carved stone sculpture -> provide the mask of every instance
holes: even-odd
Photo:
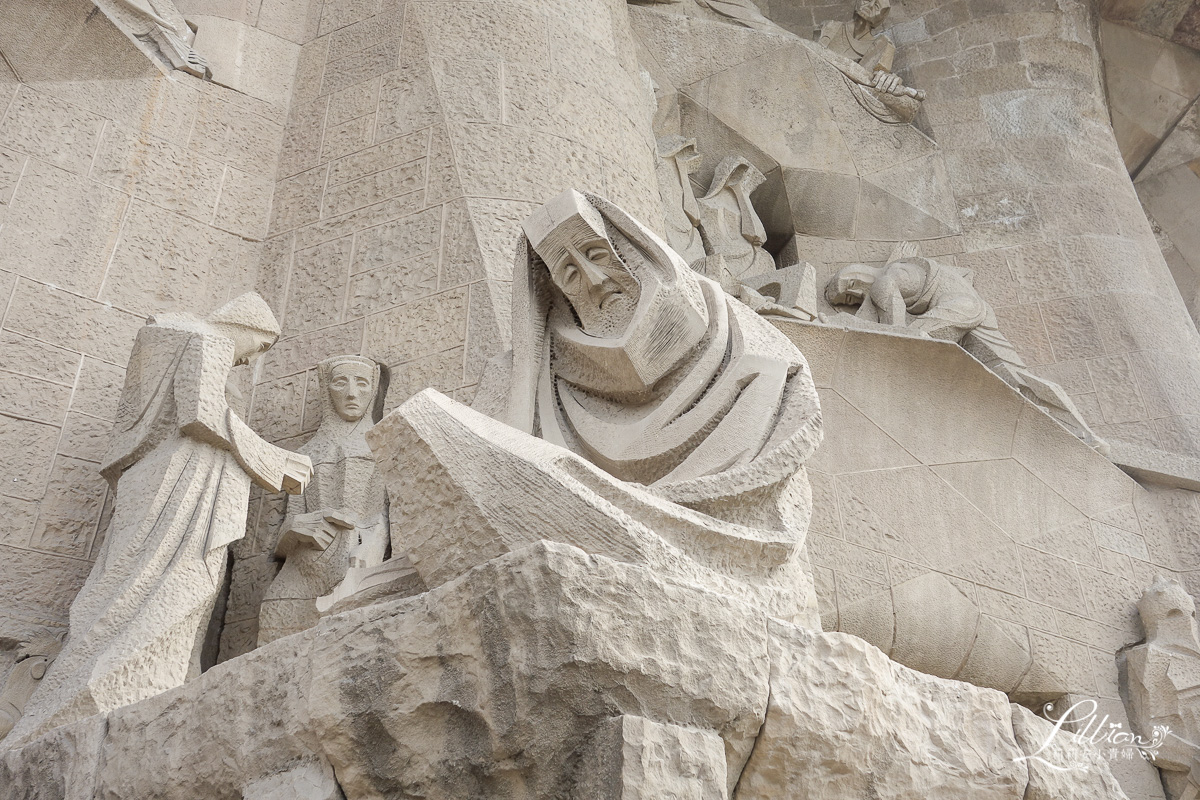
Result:
[[[672,248],[684,258],[687,263],[692,264],[704,258],[706,253],[698,226],[701,222],[701,212],[690,181],[690,173],[698,166],[699,156],[696,151],[695,140],[675,135],[658,138],[657,143],[658,159],[656,173],[666,221],[668,241]]]
[[[643,484],[675,502],[699,502],[716,490],[725,495],[763,489],[789,480],[819,438],[819,418],[803,357],[781,335],[720,292],[718,286],[689,270],[680,257],[640,224],[604,199],[568,190],[534,213],[523,225],[528,244],[514,277],[513,367],[506,422],[580,454],[618,478]]]
[[[350,354],[324,359],[318,366],[322,418],[315,435],[299,450],[313,462],[313,478],[303,495],[289,497],[276,553],[285,563],[266,592],[260,611],[258,645],[311,627],[321,618],[314,600],[332,591],[351,567],[372,567],[383,562],[388,540],[385,493],[364,435],[376,421],[373,412],[380,384],[380,367],[375,361]]]
[[[684,2],[693,2],[702,9],[710,10],[733,23],[757,30],[769,32],[786,32],[768,18],[764,16],[753,0],[645,0],[651,4],[669,5]]]
[[[774,258],[762,247],[767,237],[765,229],[751,202],[750,194],[766,180],[762,173],[744,158],[729,155],[717,167],[708,193],[698,201],[700,226],[708,256],[703,266],[693,264],[699,271],[730,289],[735,289],[744,278],[775,270]],[[719,273],[708,266],[720,264]]]
[[[1108,446],[1092,432],[1065,391],[1055,384],[1033,375],[1008,339],[1000,330],[994,311],[973,286],[971,273],[911,254],[909,243],[902,243],[884,266],[876,267],[860,264],[850,264],[838,271],[825,287],[825,297],[832,305],[859,306],[855,316],[843,312],[826,320],[857,327],[884,327],[955,342],[1082,440],[1104,453]]]
[[[269,491],[301,492],[312,474],[309,459],[274,446],[259,438],[228,406],[225,386],[233,366],[251,363],[277,339],[280,329],[268,305],[255,293],[241,295],[204,320],[185,314],[159,314],[140,330],[134,343],[108,449],[100,471],[116,490],[114,512],[101,553],[70,609],[70,631],[66,646],[32,698],[11,738],[15,741],[78,718],[141,700],[179,685],[199,671],[199,651],[225,567],[227,545],[244,535],[251,480]]]
[[[185,21],[183,15],[171,0],[100,0],[99,5],[133,36],[154,45],[171,66],[202,78],[209,78],[211,74],[207,60],[192,48],[195,34]]]
[[[1168,732],[1153,762],[1161,770],[1170,800],[1193,800],[1200,795],[1200,750],[1195,743],[1200,742],[1200,635],[1197,628],[1194,600],[1180,584],[1160,576],[1144,593],[1137,604],[1146,633],[1145,643],[1126,651],[1127,699],[1131,723],[1138,734],[1146,740],[1153,740],[1156,727],[1165,726]]]
[[[26,704],[62,648],[65,632],[57,635],[47,633],[35,637],[18,648],[16,662],[0,694],[0,739],[6,737],[22,715]]]
[[[890,10],[890,0],[857,0],[853,22],[828,21],[822,24],[817,34],[817,41],[825,50],[823,54],[830,63],[842,72],[853,95],[862,107],[882,122],[906,123],[912,120],[925,96],[925,92],[903,86],[901,79],[892,73],[895,47],[888,35],[874,32],[882,25]]]
[[[427,389],[382,421],[368,436],[393,500],[393,553],[405,553],[430,589],[489,557],[543,539],[563,541],[591,552],[641,563],[755,599],[785,617],[816,625],[812,589],[801,551],[812,505],[803,463],[821,439],[820,412],[808,368],[800,352],[764,320],[697,273],[651,231],[602,198],[567,190],[526,219],[515,268],[512,355],[495,361],[475,402],[483,416]],[[432,490],[432,474],[447,485]]]

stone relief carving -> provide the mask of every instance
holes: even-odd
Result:
[[[720,260],[705,261],[703,266],[693,263],[693,268],[727,287],[735,287],[741,284],[743,278],[775,270],[774,258],[762,247],[767,237],[765,229],[751,202],[750,194],[765,181],[764,175],[745,158],[730,156],[722,160],[716,168],[708,193],[698,200],[701,231],[709,259],[716,255]],[[710,269],[709,263],[721,265],[716,269]]]
[[[26,704],[62,648],[65,632],[55,634],[46,633],[35,637],[21,645],[17,651],[16,662],[0,694],[0,739],[4,739],[13,728],[22,715]]]
[[[857,314],[841,312],[822,321],[857,327],[898,329],[933,338],[955,342],[1083,441],[1103,453],[1108,446],[1091,431],[1072,401],[1062,388],[1031,373],[1009,340],[1000,330],[994,311],[973,286],[971,272],[915,255],[915,248],[909,243],[900,243],[883,267],[852,263],[840,269],[825,287],[825,299],[835,306],[858,306]]]
[[[302,492],[313,470],[308,458],[271,445],[256,435],[228,405],[226,386],[233,366],[250,364],[276,341],[280,329],[269,307],[256,293],[241,295],[203,320],[188,314],[159,314],[139,330],[132,350],[108,448],[101,462],[101,473],[115,489],[114,513],[100,555],[70,610],[70,632],[65,647],[31,699],[12,736],[14,742],[78,718],[143,699],[180,685],[199,672],[199,652],[225,568],[227,546],[244,535],[251,481],[270,491]]]
[[[709,10],[735,24],[761,31],[786,33],[786,31],[764,16],[753,0],[641,0],[647,4],[654,5],[672,5],[689,2],[702,9]],[[638,0],[629,0],[636,3]]]
[[[842,73],[853,95],[862,107],[881,121],[898,124],[911,122],[925,97],[924,91],[904,86],[900,78],[892,73],[895,46],[886,34],[876,32],[883,24],[890,11],[890,0],[857,0],[853,22],[828,21],[822,24],[815,39],[824,49],[823,56]]]
[[[1127,703],[1131,722],[1136,732],[1145,739],[1152,740],[1156,726],[1166,726],[1168,733],[1153,762],[1161,771],[1170,800],[1194,800],[1200,793],[1200,747],[1193,743],[1200,742],[1200,638],[1195,615],[1195,601],[1180,584],[1160,576],[1142,595],[1137,605],[1147,635],[1145,642],[1125,652]]]
[[[299,450],[313,462],[313,478],[305,492],[288,498],[286,515],[275,552],[285,563],[267,591],[260,611],[258,645],[309,628],[321,618],[315,600],[331,592],[351,567],[366,568],[383,563],[388,541],[385,492],[364,434],[377,421],[373,413],[380,387],[381,367],[372,360],[354,355],[342,355],[323,360],[317,367],[322,417],[315,435]]]
[[[719,475],[723,483],[745,483],[745,491],[783,480],[800,465],[817,429],[815,396],[799,388],[808,379],[802,356],[774,330],[726,298],[716,285],[688,269],[681,258],[639,223],[603,199],[568,190],[537,211],[523,225],[530,252],[519,261],[514,296],[514,358],[507,419],[511,425],[581,454],[619,479],[641,483],[677,502],[705,497],[702,488]]]
[[[660,137],[657,141],[657,156],[656,173],[666,221],[668,242],[690,265],[705,257],[706,253],[699,229],[701,212],[690,181],[690,174],[698,166],[699,160],[695,140],[676,135]]]
[[[193,49],[192,44],[195,38],[195,33],[171,0],[98,0],[97,4],[135,37],[154,46],[174,69],[182,70],[201,78],[211,78],[211,71],[205,58]]]
[[[695,150],[695,140],[672,134],[658,139],[658,180],[670,245],[695,271],[717,282],[727,291],[762,315],[810,321],[816,318],[815,269],[807,262],[778,271],[773,257],[763,247],[767,237],[765,228],[752,203],[750,194],[766,180],[763,174],[746,159],[736,156],[725,157],[717,167],[707,195],[697,200],[689,176],[699,158]]]

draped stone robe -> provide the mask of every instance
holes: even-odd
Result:
[[[262,441],[228,406],[225,387],[234,361],[234,343],[197,319],[178,314],[142,328],[135,341],[111,439],[100,470],[115,489],[114,513],[98,560],[70,609],[70,631],[65,647],[32,698],[7,745],[75,719],[141,700],[180,685],[199,670],[199,651],[225,567],[227,545],[244,535],[251,477],[278,490],[286,464],[285,452]]]

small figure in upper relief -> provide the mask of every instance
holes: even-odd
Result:
[[[314,478],[303,496],[290,497],[275,555],[284,559],[284,565],[268,589],[260,610],[258,645],[310,628],[321,618],[314,600],[332,591],[351,567],[373,567],[383,562],[388,540],[385,492],[364,435],[375,423],[375,401],[380,391],[381,366],[369,359],[350,354],[326,359],[318,365],[322,417],[315,435],[299,450],[313,461]]]
[[[1093,433],[1067,394],[1062,388],[1031,373],[1013,345],[1000,330],[994,311],[974,287],[971,273],[918,256],[910,243],[900,243],[884,266],[877,267],[861,264],[850,264],[838,271],[826,286],[825,297],[830,304],[860,307],[855,315],[842,312],[824,321],[864,328],[900,328],[933,338],[955,342],[1083,441],[1105,454],[1108,445]]]
[[[88,579],[71,605],[66,645],[30,700],[11,736],[15,742],[80,718],[142,700],[178,686],[200,671],[200,651],[225,570],[227,545],[244,536],[251,481],[270,491],[302,492],[313,472],[309,459],[263,441],[230,407],[232,367],[251,364],[275,342],[281,329],[264,299],[252,292],[237,297],[205,319],[174,313],[156,315],[136,334],[110,440],[99,471],[114,489],[114,511],[102,548]]]
[[[109,0],[108,5],[121,21],[126,24],[139,39],[153,43],[172,66],[201,78],[211,78],[211,73],[207,60],[192,48],[195,34],[185,21],[182,14],[170,0]]]
[[[881,121],[898,124],[911,122],[926,94],[922,91],[903,86],[901,79],[891,72],[896,48],[888,35],[874,32],[883,24],[890,10],[890,0],[857,0],[853,22],[827,21],[820,26],[815,40],[828,51],[827,60],[842,72],[856,99],[866,110]]]

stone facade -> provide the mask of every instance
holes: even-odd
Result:
[[[618,698],[562,715],[572,732],[558,744],[592,766],[571,777],[520,765],[532,787],[579,785],[599,796],[727,796],[770,797],[779,775],[802,776],[813,796],[840,797],[817,765],[834,743],[790,725],[798,715],[832,719],[838,686],[807,686],[805,659],[836,659],[846,684],[892,681],[902,700],[876,703],[879,727],[860,732],[862,792],[886,766],[874,738],[922,728],[916,708],[960,690],[984,719],[977,744],[1019,757],[1044,723],[1017,706],[1087,698],[1128,727],[1116,654],[1146,637],[1135,603],[1160,573],[1200,595],[1200,380],[1197,99],[1200,83],[1194,11],[1058,0],[909,0],[895,4],[881,29],[895,47],[888,66],[910,91],[912,122],[869,113],[867,90],[810,40],[824,21],[850,22],[853,8],[809,0],[381,0],[177,0],[213,79],[174,69],[105,2],[11,0],[0,7],[0,505],[0,687],[31,641],[64,632],[71,602],[102,549],[114,502],[100,469],[135,335],[151,313],[207,313],[251,289],[266,298],[283,333],[255,367],[234,370],[246,421],[264,440],[295,451],[312,437],[323,417],[318,362],[353,353],[386,367],[383,433],[422,451],[420,481],[394,472],[393,491],[431,491],[429,475],[454,472],[455,501],[431,510],[410,498],[392,507],[439,525],[402,563],[406,598],[360,609],[338,594],[340,616],[255,652],[261,601],[276,574],[285,495],[252,489],[244,538],[232,544],[203,666],[237,659],[262,675],[308,659],[326,669],[301,687],[273,686],[269,697],[222,664],[167,697],[187,708],[231,680],[257,703],[280,703],[281,740],[265,743],[267,771],[251,775],[253,719],[231,731],[194,731],[235,766],[215,777],[192,763],[186,789],[281,797],[303,782],[318,796],[365,796],[411,779],[354,753],[370,732],[347,726],[355,698],[311,699],[341,680],[331,657],[357,658],[356,630],[370,627],[391,643],[419,618],[472,618],[447,587],[480,593],[481,573],[520,563],[586,593],[611,580],[642,589],[695,580],[723,587],[685,601],[752,621],[726,634],[749,654],[715,691],[650,696],[655,712]],[[818,289],[798,319],[753,318],[802,352],[820,399],[825,441],[806,462],[813,517],[788,568],[816,602],[774,628],[755,615],[764,599],[691,550],[678,558],[656,526],[718,536],[688,515],[717,507],[641,495],[590,465],[546,464],[457,405],[495,401],[487,376],[515,343],[509,314],[528,266],[521,222],[570,187],[606,198],[660,237],[678,227],[691,254],[746,251],[745,263],[801,269],[810,292],[849,264],[884,265],[900,245],[966,274],[1032,375],[1061,387],[1108,454],[1089,448],[953,342],[841,327]],[[494,464],[566,486],[564,505],[586,487],[599,531],[619,516],[637,547],[480,511],[478,529],[506,543],[486,559],[472,552],[441,573],[428,566],[467,540],[443,539],[491,491],[461,441],[473,436],[499,453]],[[140,715],[172,726],[166,698],[111,712],[106,733],[85,719],[43,747],[36,764],[0,761],[0,776],[40,775],[63,791],[155,796],[157,775],[75,769],[60,752],[136,752]],[[895,784],[892,796],[942,791],[980,797],[1106,796],[1114,777],[1132,800],[1165,797],[1149,763],[1114,762],[1082,790],[1032,767],[992,769],[951,752],[945,773]],[[402,741],[426,766],[414,785],[468,793],[511,790],[484,767],[513,755],[528,719],[485,721],[501,734],[466,784],[452,783],[446,754]],[[716,247],[690,217],[735,231]],[[399,736],[411,718],[379,711],[375,722]],[[686,656],[705,660],[731,642],[714,639]],[[679,755],[672,774],[656,773],[663,748]],[[300,722],[317,707],[321,730],[309,737]],[[393,512],[392,559],[405,554]],[[447,738],[468,735],[432,714]],[[635,668],[596,660],[625,680]],[[696,208],[663,208],[682,193]],[[462,429],[438,448],[437,430]],[[955,710],[936,724],[965,726]],[[660,193],[664,168],[679,185]]]

